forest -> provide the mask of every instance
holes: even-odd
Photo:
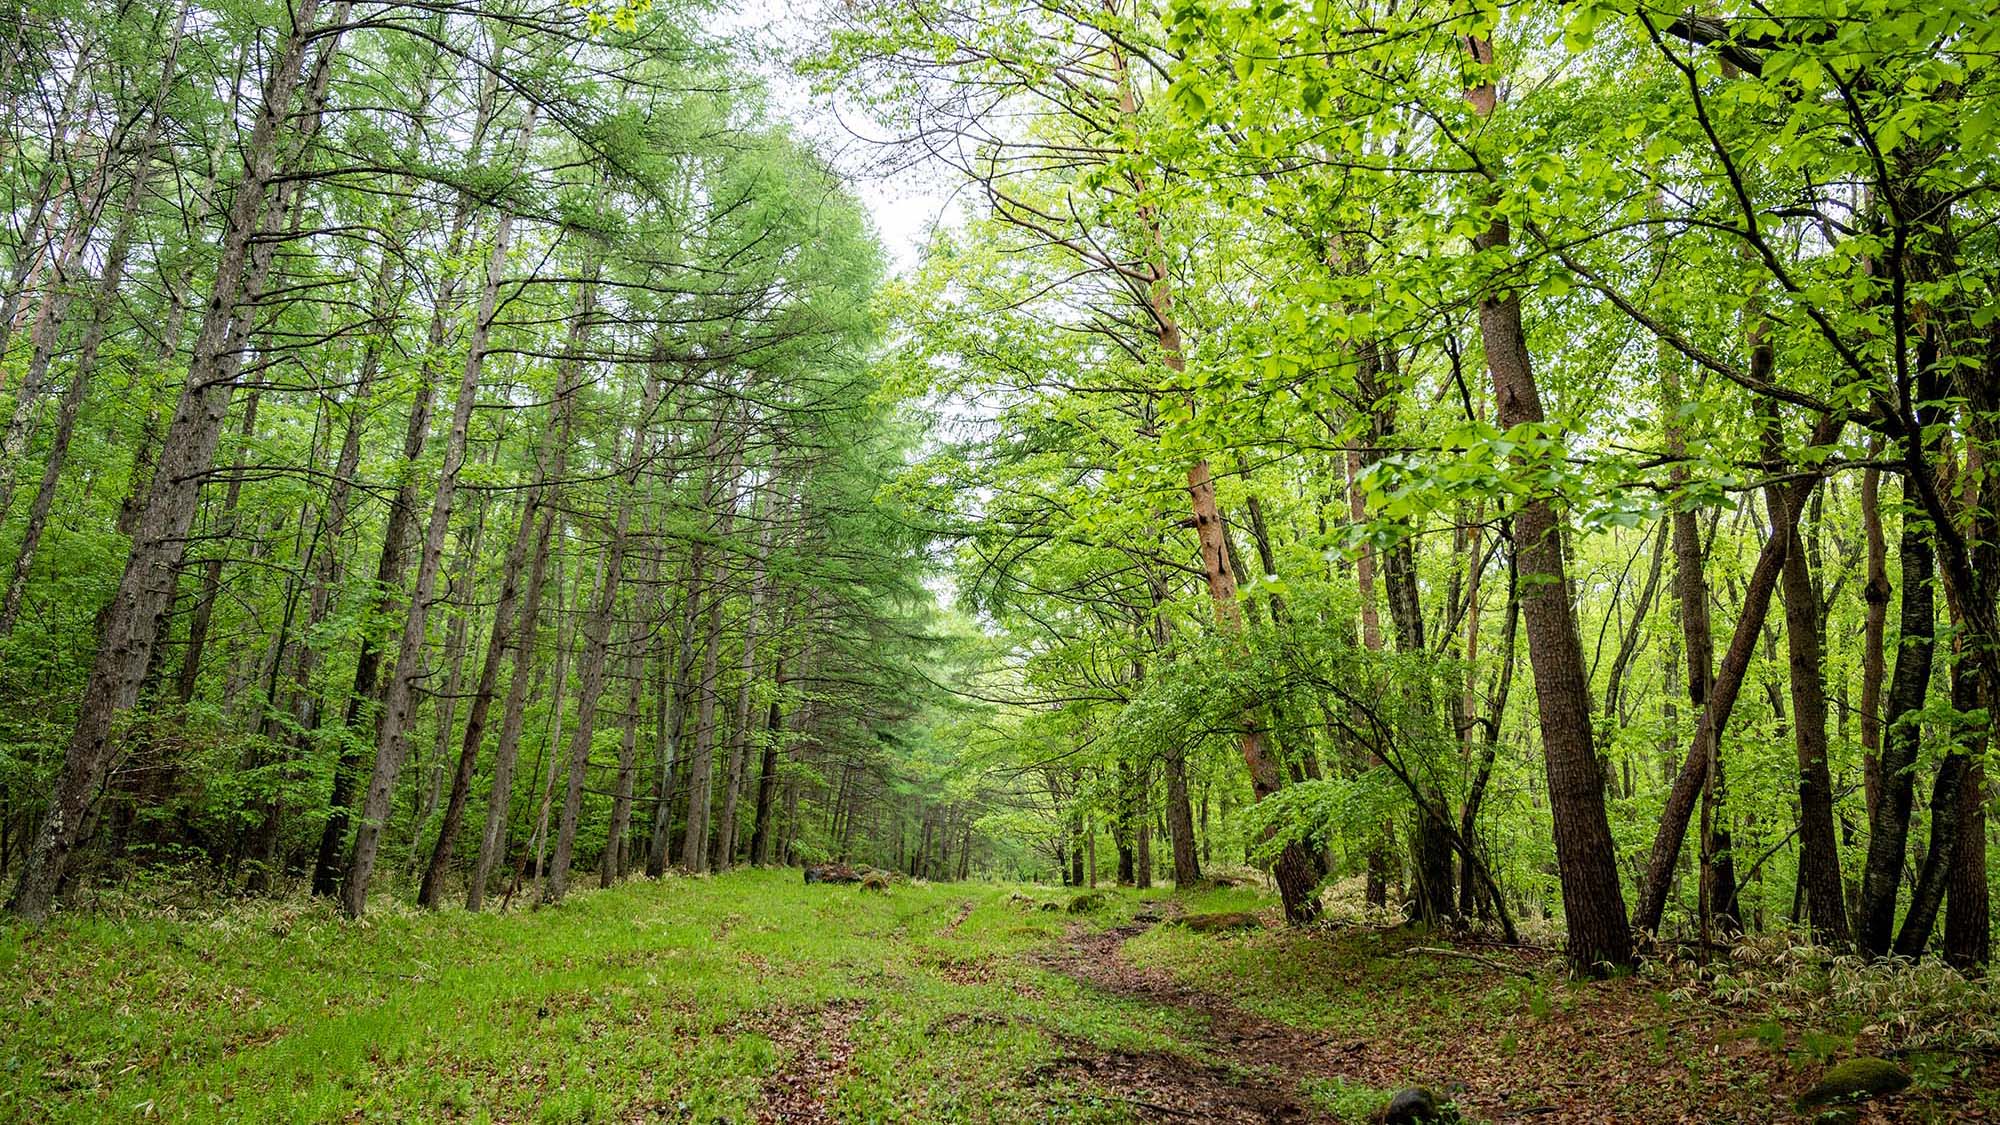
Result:
[[[2000,992],[1990,979],[2000,614],[2000,6],[1956,0],[1562,0],[852,0],[796,7],[680,0],[13,0],[0,15],[0,1088],[0,1120],[937,1121],[1950,1121],[2000,1119]]]

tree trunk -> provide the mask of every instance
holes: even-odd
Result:
[[[242,478],[245,467],[239,455],[239,461],[231,468],[220,515],[208,537],[216,541],[215,552],[203,565],[201,586],[190,620],[188,637],[177,683],[179,701],[184,707],[193,700],[196,690],[215,601],[219,597],[223,562],[235,529],[235,514],[240,498]],[[239,436],[246,445],[254,435],[260,395],[253,393],[247,400]]]
[[[53,504],[81,406],[86,399],[96,367],[97,358],[116,305],[158,149],[163,118],[162,105],[177,71],[178,52],[192,5],[183,2],[173,32],[163,54],[159,83],[148,111],[147,127],[133,155],[134,168],[117,228],[105,253],[103,269],[67,387],[59,404],[57,423],[43,466],[43,471],[0,607],[0,641],[11,635],[19,617],[27,584]]]
[[[1987,861],[1985,773],[1981,757],[1975,753],[1959,793],[1958,835],[1946,905],[1944,955],[1948,962],[1964,971],[1983,965],[1990,959],[1991,925]]]
[[[786,685],[783,654],[776,660],[773,672],[774,693],[769,709],[766,725],[767,736],[763,747],[758,780],[749,860],[753,866],[766,866],[770,861],[770,831],[780,746],[783,734],[781,705],[777,693]]]
[[[687,818],[680,852],[682,865],[695,873],[707,872],[713,773],[713,760],[724,585],[720,574],[709,581],[701,672],[695,688],[698,693],[695,738],[689,761]],[[730,462],[723,470],[718,495],[720,513],[716,539],[725,541],[732,531],[737,498],[736,493],[742,448],[740,443],[734,445]]]
[[[1175,883],[1179,888],[1193,887],[1201,881],[1201,874],[1193,816],[1188,793],[1185,747],[1175,740],[1162,750],[1162,760],[1167,792],[1165,816],[1172,857]],[[1171,659],[1171,623],[1166,615],[1167,589],[1165,578],[1149,571],[1147,578],[1151,607],[1151,641],[1156,657],[1163,661]]]
[[[1850,937],[1833,815],[1833,790],[1828,760],[1820,603],[1796,522],[1783,568],[1782,589],[1786,619],[1793,732],[1799,767],[1798,796],[1799,802],[1800,882],[1804,890],[1807,919],[1816,938],[1823,943],[1845,944]],[[1781,516],[1781,488],[1771,488],[1774,525]]]
[[[701,620],[701,593],[704,587],[705,543],[699,541],[691,548],[676,658],[670,666],[664,653],[661,660],[656,729],[657,772],[654,780],[653,807],[646,871],[650,878],[661,878],[671,861],[671,825],[678,742],[683,732],[685,706],[695,662],[694,638]]]
[[[537,898],[546,873],[545,859],[547,854],[549,819],[557,770],[558,749],[565,725],[564,708],[567,702],[566,679],[572,653],[571,634],[572,614],[564,610],[564,604],[572,605],[586,596],[583,576],[579,573],[571,590],[564,591],[559,558],[556,580],[559,592],[556,662],[551,694],[554,706],[538,757],[543,768],[539,798],[536,802],[536,825],[530,842],[532,855],[534,885]],[[524,851],[523,863],[529,856]]]
[[[1861,688],[1859,719],[1867,816],[1873,820],[1880,790],[1880,756],[1882,745],[1881,697],[1886,668],[1885,631],[1887,612],[1892,593],[1886,571],[1886,543],[1879,505],[1880,470],[1872,467],[1863,471],[1860,503],[1867,554]]]
[[[609,886],[628,873],[627,843],[636,784],[637,733],[645,678],[645,666],[649,645],[644,642],[658,616],[662,599],[659,590],[659,556],[656,550],[647,556],[640,578],[645,590],[633,623],[628,626],[626,640],[628,648],[626,671],[628,683],[620,746],[618,773],[606,845],[600,860],[600,886]],[[652,534],[650,517],[642,525],[642,534]]]
[[[638,423],[634,426],[629,449],[629,467],[622,490],[614,499],[615,511],[610,541],[603,562],[604,571],[596,602],[585,626],[585,642],[582,654],[576,728],[572,735],[565,793],[552,868],[541,899],[545,903],[559,903],[566,893],[594,733],[596,715],[610,657],[610,640],[630,537],[630,523],[637,477],[646,459],[639,452],[648,447],[643,421],[651,418],[658,391],[658,380],[648,377]]]
[[[1706,621],[1706,582],[1693,585],[1701,573],[1699,531],[1692,523],[1675,527],[1677,583],[1682,602],[1690,697],[1700,708],[1693,740],[1664,805],[1632,923],[1637,929],[1658,932],[1686,832],[1698,798],[1705,789],[1709,762],[1733,711],[1766,619],[1809,482],[1787,486],[1782,519],[1761,550],[1745,588],[1737,624],[1719,669],[1711,676],[1704,652],[1704,636],[1689,623]],[[1811,442],[1820,446],[1834,441],[1843,425],[1841,418],[1827,417],[1817,422]],[[1689,602],[1698,597],[1699,609]]]
[[[320,0],[302,0],[270,70],[259,112],[244,143],[244,169],[228,213],[212,290],[183,389],[137,520],[136,536],[115,596],[99,615],[99,644],[50,805],[25,858],[8,909],[26,920],[39,921],[51,911],[72,852],[85,837],[90,813],[114,757],[116,719],[137,700],[197,507],[199,489],[213,461],[234,387],[233,371],[224,360],[243,343],[229,337],[241,301],[256,296],[245,285],[253,239],[266,228],[265,202],[277,164],[281,129],[289,118]]]
[[[407,739],[414,717],[418,684],[423,674],[423,648],[460,475],[465,460],[471,419],[478,398],[483,367],[506,263],[513,216],[501,213],[486,266],[486,275],[446,436],[444,456],[420,550],[417,571],[392,676],[385,696],[373,770],[367,787],[341,892],[342,910],[350,917],[359,917],[365,910],[366,896],[389,813],[396,779],[407,755]],[[577,320],[589,322],[594,288],[586,288]],[[522,127],[523,139],[532,132],[532,109]]]
[[[489,783],[487,808],[474,867],[467,889],[466,910],[481,910],[490,876],[505,853],[514,772],[523,725],[533,656],[539,635],[544,585],[556,522],[559,518],[551,504],[530,505],[540,511],[533,553],[521,599],[519,624],[509,637],[510,680]],[[571,411],[565,405],[557,427],[560,432],[556,444],[558,468],[550,475],[559,480],[562,453],[566,448]],[[469,722],[465,741],[471,745],[474,735]]]
[[[1150,763],[1141,763],[1133,772],[1133,791],[1134,867],[1135,887],[1149,890],[1152,885],[1151,821],[1150,804],[1151,772]]]
[[[1595,748],[1581,643],[1569,598],[1558,516],[1548,498],[1533,495],[1523,501],[1513,517],[1529,656],[1539,704],[1539,717],[1568,934],[1566,957],[1574,972],[1596,974],[1631,966],[1633,953]],[[1545,419],[1526,346],[1518,291],[1481,295],[1478,312],[1500,429],[1542,424]],[[1507,222],[1496,215],[1474,241],[1481,252],[1504,252],[1510,240]],[[1490,83],[1470,89],[1466,95],[1482,118],[1497,108],[1497,92]],[[1482,39],[1468,40],[1476,63],[1490,67],[1493,48]]]
[[[1966,807],[1962,797],[1976,754],[1983,751],[1984,728],[1983,724],[1973,736],[1979,745],[1968,747],[1963,740],[1968,731],[1951,731],[1952,745],[1940,766],[1930,803],[1930,838],[1894,950],[1899,957],[1920,958],[1927,949],[1958,856],[1961,838],[1960,821]],[[1952,706],[1960,714],[1973,711],[1979,706],[1977,672],[1967,664],[1953,669]],[[1982,867],[1979,873],[1983,883],[1985,873]]]
[[[1475,849],[1477,819],[1495,762],[1516,664],[1516,644],[1520,614],[1520,601],[1514,558],[1510,554],[1508,596],[1500,642],[1500,664],[1489,703],[1489,716],[1484,723],[1485,732],[1478,762],[1461,812],[1459,836],[1466,848]],[[1475,864],[1461,862],[1459,876],[1459,911],[1462,916],[1470,916],[1476,904],[1478,884]]]
[[[534,488],[524,506],[503,567],[501,589],[495,605],[493,623],[467,717],[460,750],[435,843],[419,887],[417,904],[428,909],[436,908],[462,820],[501,665],[517,631],[533,612],[518,605],[523,571],[541,508],[539,489]],[[546,431],[553,434],[559,427]]]
[[[724,792],[710,862],[711,869],[717,872],[727,871],[733,864],[736,850],[738,808],[744,784],[758,643],[764,603],[768,593],[767,558],[770,548],[768,526],[752,563],[753,570],[751,592],[745,622],[739,671],[738,693],[733,715]],[[753,521],[758,520],[758,508],[753,510]]]
[[[1243,631],[1236,584],[1227,560],[1210,467],[1206,458],[1196,460],[1187,470],[1188,491],[1211,605],[1221,631],[1239,639]],[[1148,233],[1151,277],[1146,298],[1155,325],[1161,360],[1176,375],[1186,370],[1182,333],[1173,310],[1173,293],[1166,266],[1164,235],[1159,219],[1150,204],[1141,204],[1140,221]],[[1288,840],[1281,845],[1275,864],[1275,875],[1288,922],[1296,924],[1310,922],[1321,912],[1315,892],[1323,875],[1316,856],[1302,840]],[[1240,752],[1251,779],[1254,797],[1260,801],[1283,785],[1283,774],[1253,709],[1245,709],[1239,741]],[[1138,115],[1138,105],[1121,48],[1111,52],[1121,113],[1128,118]]]
[[[1913,771],[1922,729],[1914,716],[1924,708],[1934,660],[1934,565],[1930,527],[1915,510],[1905,514],[1899,548],[1901,571],[1899,643],[1887,703],[1878,799],[1870,823],[1870,837],[1857,922],[1857,942],[1863,954],[1880,957],[1891,952],[1898,895],[1905,859],[1914,785]],[[1905,499],[1915,507],[1914,490],[1905,479]]]

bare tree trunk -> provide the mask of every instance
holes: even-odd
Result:
[[[671,815],[678,743],[683,732],[684,711],[695,663],[694,638],[701,619],[701,596],[705,582],[705,544],[699,541],[691,548],[676,658],[671,665],[663,653],[661,660],[656,729],[657,772],[654,780],[653,807],[646,871],[650,878],[661,878],[671,861]]]
[[[662,599],[659,590],[659,556],[657,550],[647,557],[640,578],[645,591],[632,622],[628,627],[625,642],[629,649],[626,662],[627,689],[620,745],[618,772],[611,819],[605,847],[600,860],[600,886],[610,886],[628,872],[627,846],[636,782],[637,731],[643,692],[648,645],[644,641],[660,611]],[[642,534],[651,534],[650,518],[642,524]],[[650,423],[649,419],[641,421],[642,430]]]
[[[1376,552],[1371,539],[1364,539],[1354,562],[1363,648],[1370,653],[1381,653],[1385,648],[1375,579],[1377,567]],[[1386,908],[1389,861],[1389,839],[1393,833],[1392,827],[1386,825],[1368,853],[1364,900],[1372,908]],[[1367,465],[1360,451],[1350,447],[1346,453],[1348,519],[1357,526],[1368,522],[1365,494],[1359,481]]]
[[[371,630],[362,636],[339,728],[347,734],[336,763],[328,803],[328,815],[319,840],[312,881],[312,893],[326,898],[338,892],[342,874],[341,856],[351,822],[351,808],[362,764],[362,740],[354,733],[375,698],[382,667],[384,639]],[[407,416],[397,488],[390,503],[374,575],[374,616],[386,616],[394,606],[402,582],[418,498],[417,464],[428,436],[436,391],[427,373],[430,365],[419,365],[426,373],[420,381]],[[433,346],[442,347],[444,309],[442,304],[435,316],[431,336]]]
[[[1150,762],[1142,762],[1134,769],[1132,779],[1133,826],[1134,830],[1134,866],[1135,886],[1140,889],[1149,889],[1152,885],[1152,873],[1153,865],[1151,849],[1152,821],[1150,810],[1151,769]]]
[[[467,890],[466,909],[476,912],[482,908],[488,882],[505,849],[514,771],[523,726],[532,658],[539,633],[543,583],[547,571],[554,529],[558,517],[552,506],[542,505],[533,554],[522,599],[520,624],[510,639],[511,674],[489,787],[487,809],[474,869]],[[565,409],[560,427],[566,435],[569,413]],[[566,437],[558,437],[557,454],[567,447]]]
[[[203,564],[202,579],[194,610],[190,616],[189,633],[177,683],[178,697],[183,706],[191,702],[195,694],[215,602],[219,595],[223,562],[235,529],[235,513],[239,503],[244,466],[241,456],[231,469],[221,511],[210,537],[218,541],[214,554]],[[239,436],[246,445],[254,435],[260,395],[253,393],[247,400]]]
[[[1167,785],[1166,820],[1176,887],[1191,887],[1200,883],[1201,875],[1193,817],[1188,794],[1185,747],[1174,740],[1162,750],[1162,763]],[[1147,577],[1151,608],[1151,643],[1157,658],[1163,661],[1171,660],[1171,623],[1165,612],[1168,591],[1165,580],[1159,574],[1149,571]]]
[[[70,281],[77,257],[92,234],[112,147],[121,138],[115,133],[101,149],[87,182],[80,187],[71,179],[65,185],[65,195],[74,195],[73,216],[51,261],[50,277],[31,331],[30,355],[7,425],[0,432],[0,523],[4,523],[12,507],[19,464],[40,413],[39,409],[73,296]],[[5,353],[4,341],[0,341],[0,355]]]
[[[1706,622],[1706,583],[1690,591],[1690,576],[1700,577],[1699,528],[1676,525],[1677,586],[1681,595],[1688,656],[1689,696],[1701,709],[1692,743],[1667,797],[1631,924],[1639,929],[1657,933],[1695,802],[1706,786],[1708,766],[1738,698],[1781,575],[1784,560],[1811,481],[1787,486],[1782,518],[1763,547],[1746,584],[1737,624],[1720,667],[1710,676],[1705,637],[1690,627],[1690,622]],[[1844,424],[1840,417],[1826,417],[1816,423],[1811,443],[1818,446],[1833,442]],[[1700,609],[1689,603],[1698,595]]]
[[[537,900],[546,872],[549,820],[557,771],[556,762],[565,724],[564,709],[567,702],[566,679],[571,656],[571,614],[564,611],[563,603],[584,599],[586,585],[580,573],[575,580],[575,591],[562,592],[562,578],[558,559],[557,583],[559,592],[556,664],[551,696],[554,705],[540,755],[544,768],[537,807],[536,825],[531,841],[534,882]]]
[[[1196,460],[1187,470],[1188,492],[1210,600],[1219,627],[1224,634],[1238,638],[1243,631],[1237,586],[1229,565],[1210,467],[1205,458]],[[1181,331],[1173,310],[1173,292],[1166,266],[1164,235],[1157,215],[1149,203],[1141,207],[1140,220],[1148,233],[1151,277],[1146,299],[1157,333],[1161,361],[1173,372],[1185,371],[1185,358]],[[1323,874],[1316,858],[1303,841],[1291,840],[1281,845],[1274,869],[1287,920],[1298,925],[1316,918],[1321,907],[1314,893]],[[1283,772],[1253,709],[1245,709],[1239,741],[1240,752],[1251,778],[1254,797],[1260,801],[1283,785]],[[1121,113],[1128,118],[1138,115],[1138,105],[1121,48],[1114,46],[1111,52]]]
[[[490,635],[468,713],[460,749],[437,838],[419,888],[417,902],[425,908],[436,908],[441,894],[441,885],[455,846],[503,658],[512,647],[514,634],[531,611],[517,606],[528,552],[541,511],[539,487],[532,489],[520,515],[514,538],[505,561]],[[554,434],[559,427],[551,427],[546,433]],[[516,676],[526,678],[524,668]]]
[[[1946,905],[1944,954],[1947,961],[1963,970],[1983,965],[1989,960],[1991,943],[1991,916],[1987,876],[1986,801],[1985,773],[1982,758],[1975,753],[1959,792],[1958,835]]]
[[[1926,952],[1948,884],[1955,879],[1953,867],[1961,851],[1961,819],[1965,810],[1963,795],[1977,754],[1983,753],[1985,728],[1983,723],[1975,732],[1952,732],[1953,743],[1940,766],[1930,804],[1930,839],[1894,949],[1897,956],[1916,959]],[[1961,714],[1975,711],[1980,706],[1978,673],[1962,653],[1961,664],[1954,666],[1952,676],[1952,707]],[[1969,746],[1961,739],[1969,733],[1976,744]],[[1983,866],[1977,873],[1982,884],[1986,880]]]
[[[1514,558],[1510,554],[1508,596],[1500,642],[1500,666],[1494,681],[1479,760],[1461,812],[1459,834],[1461,840],[1468,849],[1476,848],[1476,825],[1495,761],[1516,663],[1516,644],[1520,614],[1520,601]],[[1477,902],[1477,874],[1474,864],[1461,862],[1459,874],[1459,912],[1470,917]]]
[[[759,772],[749,860],[753,866],[767,866],[770,861],[771,824],[780,746],[783,735],[782,713],[780,699],[774,691],[766,723],[766,738]],[[784,655],[780,654],[775,661],[773,675],[774,689],[781,692],[785,684]],[[801,663],[809,663],[809,657],[801,657]]]

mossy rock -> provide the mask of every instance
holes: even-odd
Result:
[[[1396,1092],[1390,1099],[1379,1118],[1383,1125],[1435,1125],[1450,1120],[1437,1095],[1427,1088],[1413,1087]]]
[[[1875,1057],[1860,1057],[1836,1064],[1826,1071],[1819,1083],[1798,1098],[1795,1106],[1802,1111],[1843,1103],[1861,1101],[1877,1096],[1901,1091],[1910,1085],[1911,1079],[1908,1073],[1894,1063]]]
[[[1262,928],[1262,922],[1256,914],[1249,912],[1219,912],[1188,915],[1182,919],[1182,924],[1194,932],[1209,933]]]
[[[891,882],[889,876],[880,871],[870,871],[862,877],[860,884],[862,890],[884,892],[890,888]]]
[[[1097,893],[1084,893],[1071,899],[1067,907],[1067,912],[1074,914],[1088,913],[1100,909],[1104,904],[1104,899],[1102,895]]]

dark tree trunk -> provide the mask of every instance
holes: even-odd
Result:
[[[188,637],[177,683],[179,701],[185,707],[195,696],[215,603],[220,593],[223,563],[235,531],[235,513],[240,500],[244,463],[240,460],[230,471],[221,512],[209,537],[216,540],[212,556],[203,563],[200,588],[190,620]],[[261,396],[253,393],[246,401],[239,437],[246,445],[255,434],[255,425]]]
[[[1963,970],[1983,965],[1990,959],[1991,919],[1987,871],[1985,774],[1981,758],[1975,754],[1960,790],[1958,837],[1946,905],[1944,952],[1947,961]]]
[[[1862,952],[1879,957],[1891,952],[1899,888],[1905,860],[1914,781],[1912,770],[1919,748],[1920,724],[1910,717],[1923,708],[1934,661],[1934,563],[1929,526],[1914,511],[1905,514],[1900,540],[1901,579],[1898,648],[1887,703],[1878,799],[1872,819],[1856,936]]]
[[[768,524],[752,561],[751,591],[745,619],[736,703],[733,712],[724,789],[710,862],[712,871],[727,871],[734,864],[737,848],[739,807],[745,783],[759,640],[768,588],[766,562],[770,547]],[[760,519],[762,508],[760,503],[753,511],[753,521]]]
[[[564,799],[560,817],[553,863],[541,900],[545,903],[561,902],[567,891],[597,715],[611,657],[610,638],[616,614],[626,555],[631,542],[631,519],[637,481],[652,444],[645,431],[645,422],[652,417],[660,388],[657,379],[649,376],[642,394],[642,404],[627,447],[627,467],[620,487],[613,495],[614,511],[609,543],[602,560],[603,574],[596,602],[585,625],[585,643],[580,670],[577,724],[572,736]]]
[[[524,569],[540,511],[539,498],[531,498],[522,512],[503,567],[502,584],[481,669],[474,691],[438,834],[419,887],[417,903],[426,908],[436,908],[460,828],[503,659],[526,612],[518,604]]]
[[[1886,571],[1886,542],[1879,507],[1880,469],[1870,468],[1863,473],[1860,498],[1867,557],[1860,709],[1859,719],[1867,816],[1873,819],[1880,789],[1880,756],[1882,745],[1881,696],[1886,667],[1885,630],[1887,613],[1892,593]]]
[[[1491,696],[1479,758],[1461,813],[1459,835],[1468,848],[1477,847],[1476,824],[1495,762],[1504,718],[1516,664],[1516,645],[1520,612],[1520,602],[1513,558],[1509,556],[1508,602],[1503,620],[1500,650],[1500,666]],[[1474,864],[1462,863],[1460,868],[1459,907],[1461,915],[1470,916],[1474,909],[1478,886]]]
[[[1631,966],[1633,951],[1604,800],[1603,782],[1593,743],[1593,723],[1580,639],[1570,602],[1558,516],[1547,498],[1531,495],[1513,515],[1523,614],[1536,693],[1568,936],[1565,955],[1574,972],[1595,974]],[[1545,421],[1522,326],[1518,292],[1484,293],[1478,307],[1481,334],[1493,383],[1497,425],[1504,430]],[[1507,222],[1496,217],[1475,241],[1481,251],[1503,250],[1510,242]],[[1497,106],[1497,91],[1489,84],[1467,91],[1476,111],[1488,117]],[[1470,41],[1477,63],[1491,65],[1492,45],[1477,39]]]
[[[1688,826],[1698,798],[1706,790],[1708,768],[1738,698],[1779,581],[1793,530],[1803,507],[1805,487],[1795,484],[1787,489],[1782,519],[1762,549],[1745,588],[1737,624],[1719,669],[1710,672],[1711,641],[1688,625],[1692,621],[1706,622],[1706,582],[1699,581],[1701,561],[1699,533],[1692,520],[1675,528],[1677,586],[1682,602],[1690,698],[1698,704],[1699,716],[1691,747],[1673,781],[1663,809],[1631,924],[1642,931],[1658,932]],[[1830,444],[1837,436],[1845,420],[1828,416],[1817,423],[1811,440],[1814,445]]]
[[[781,700],[774,694],[769,707],[766,723],[766,737],[762,752],[756,792],[749,862],[754,866],[766,866],[770,861],[771,825],[780,745],[783,735]],[[774,685],[781,691],[785,683],[784,660],[781,654],[774,668]]]
[[[1949,883],[1953,882],[1962,840],[1961,822],[1966,805],[1963,795],[1971,777],[1976,754],[1984,751],[1984,727],[1977,731],[1951,731],[1952,745],[1939,768],[1930,804],[1930,839],[1895,946],[1896,955],[1913,959],[1922,956],[1928,946]],[[1978,672],[1967,661],[1952,668],[1952,707],[1960,714],[1971,712],[1980,707]],[[1985,873],[1983,865],[1977,873],[1983,884]]]
[[[715,733],[715,714],[718,700],[717,683],[721,643],[724,585],[719,574],[708,582],[701,672],[694,687],[697,694],[695,739],[689,758],[687,818],[679,854],[682,866],[698,874],[708,871]],[[726,540],[733,528],[741,450],[739,445],[718,481],[717,502],[720,513],[717,538]],[[844,842],[839,859],[847,859]]]
[[[658,759],[653,788],[653,808],[646,872],[650,878],[661,878],[671,862],[671,825],[678,743],[681,739],[685,708],[695,661],[694,637],[701,619],[701,597],[704,587],[705,544],[698,542],[691,549],[676,659],[670,666],[664,654],[661,660],[656,717],[656,751]]]
[[[477,402],[488,342],[497,311],[512,224],[512,215],[502,212],[486,264],[485,276],[447,432],[445,451],[419,551],[417,570],[375,741],[376,751],[340,892],[342,910],[351,918],[362,914],[398,776],[406,758],[409,731],[413,725],[429,614],[443,562],[444,547],[455,505],[459,476],[466,459],[471,419]],[[524,140],[533,130],[532,108],[520,129]],[[589,289],[578,321],[589,323]]]
[[[1800,534],[1795,524],[1783,571],[1793,730],[1799,768],[1798,795],[1799,799],[1800,881],[1804,891],[1806,914],[1815,936],[1824,943],[1845,944],[1850,938],[1833,816],[1833,790],[1828,761],[1820,604]]]

